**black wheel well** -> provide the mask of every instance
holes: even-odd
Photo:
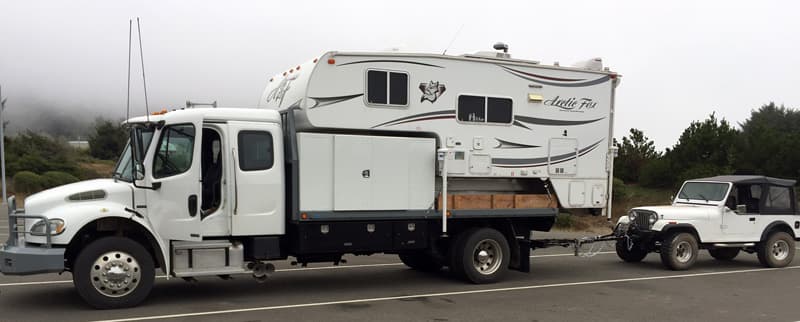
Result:
[[[83,226],[66,247],[65,254],[65,267],[70,271],[75,259],[82,249],[92,242],[100,238],[111,236],[117,236],[129,238],[143,246],[153,258],[153,262],[157,268],[165,268],[164,258],[161,249],[152,234],[139,224],[130,219],[119,217],[108,217],[95,220]]]
[[[669,225],[665,226],[662,230],[662,240],[668,236],[672,234],[683,233],[683,232],[692,234],[696,239],[698,244],[702,243],[699,235],[695,227],[691,225],[685,224],[679,224],[677,225]]]
[[[789,234],[794,240],[796,237],[793,230],[789,224],[785,222],[781,221],[775,221],[767,226],[762,233],[760,241],[765,241],[772,233],[777,231],[781,232],[785,232]]]

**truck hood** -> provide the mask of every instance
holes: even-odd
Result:
[[[656,206],[637,207],[632,210],[642,210],[655,212],[658,216],[659,220],[666,220],[673,219],[677,220],[684,219],[691,219],[704,218],[718,211],[718,207],[713,205],[699,205],[677,204],[676,205]]]
[[[96,179],[94,180],[82,181],[53,188],[39,192],[30,196],[25,199],[24,206],[27,215],[40,215],[49,209],[72,202],[82,203],[105,200],[110,200],[130,207],[132,192],[132,188],[129,183],[108,179]]]

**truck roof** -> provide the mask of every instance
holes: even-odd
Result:
[[[736,184],[771,184],[773,185],[790,187],[794,186],[797,180],[783,179],[770,177],[758,175],[726,175],[722,176],[718,176],[705,178],[695,179],[689,181],[707,181],[730,182]]]
[[[140,123],[149,121],[152,122],[157,122],[161,121],[170,122],[170,119],[189,115],[201,115],[204,121],[246,121],[265,122],[280,123],[281,118],[279,111],[268,109],[246,108],[239,108],[221,107],[219,108],[185,108],[171,111],[163,110],[160,112],[156,112],[149,116],[140,116],[129,119],[126,123]]]

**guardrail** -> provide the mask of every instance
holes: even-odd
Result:
[[[18,219],[40,219],[45,221],[46,225],[45,233],[46,239],[46,243],[42,247],[47,248],[51,248],[52,244],[52,236],[49,223],[48,218],[42,215],[24,215],[24,209],[18,209],[17,210],[15,196],[10,196],[7,201],[8,206],[9,228],[9,237],[6,244],[9,246],[18,246],[19,238],[19,233],[23,234],[23,236],[30,233],[26,228],[24,223],[20,226],[18,223]]]

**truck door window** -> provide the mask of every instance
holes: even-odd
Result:
[[[205,128],[203,130],[201,150],[201,164],[202,196],[201,213],[204,217],[214,212],[221,205],[221,182],[223,171],[221,152],[221,139],[219,134],[215,129]]]
[[[190,124],[184,125],[175,125],[166,127],[162,132],[160,140],[155,155],[153,169],[153,174],[154,178],[163,178],[179,174],[188,171],[192,164],[195,136],[195,130],[194,126]]]
[[[238,135],[238,144],[239,168],[243,171],[253,171],[270,169],[274,162],[273,139],[271,133],[264,131],[241,131]]]

